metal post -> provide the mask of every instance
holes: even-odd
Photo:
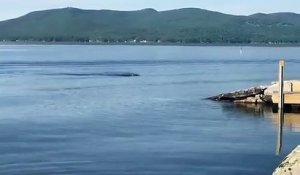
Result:
[[[279,97],[278,108],[278,132],[277,143],[276,154],[279,155],[281,151],[282,147],[283,133],[284,115],[284,79],[284,72],[285,62],[284,60],[280,60],[279,65],[279,89],[278,93]]]
[[[285,62],[284,60],[280,60],[279,63],[279,98],[278,107],[279,109],[283,109],[284,107],[284,93],[283,95],[284,87],[284,72]]]

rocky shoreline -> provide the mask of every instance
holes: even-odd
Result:
[[[207,98],[208,100],[221,101],[231,102],[238,103],[271,103],[269,96],[264,95],[264,93],[267,88],[267,87],[262,86],[260,87],[255,87],[247,89],[241,90],[236,91],[228,93],[223,93],[216,96],[214,96]]]
[[[254,87],[246,89],[240,90],[235,91],[227,93],[223,93],[218,95],[207,98],[205,99],[216,101],[220,101],[238,103],[252,103],[259,104],[257,103],[264,104],[273,104],[272,96],[276,94],[278,94],[278,82],[275,82],[270,85]],[[300,92],[300,81],[298,80],[290,80],[284,82],[284,92],[293,92],[297,91]]]

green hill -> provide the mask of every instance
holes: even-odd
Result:
[[[300,15],[292,13],[256,14],[248,16],[237,16],[224,14],[200,9],[190,8],[166,11],[157,11],[153,9],[147,9],[136,11],[87,10],[83,10],[74,8],[66,8],[62,9],[57,9],[33,12],[19,18],[0,22],[0,40],[11,41],[21,40],[22,41],[79,41],[108,42],[163,42],[186,43],[285,43],[296,43],[300,42]]]

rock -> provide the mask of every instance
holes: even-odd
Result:
[[[239,102],[244,102],[255,103],[259,103],[263,101],[261,98],[265,91],[266,87],[262,86],[260,87],[255,87],[248,89],[236,91],[230,93],[226,93],[211,97],[207,98],[207,99],[216,101],[220,101]]]
[[[254,103],[273,104],[272,96],[275,94],[279,95],[278,94],[279,85],[277,81],[271,84],[273,85],[265,86],[261,86],[232,92],[228,93],[219,94],[219,95],[207,98],[207,99],[217,101],[224,101],[238,103]],[[300,81],[298,80],[287,80],[289,81],[284,81],[284,91],[285,93],[292,92],[300,92]]]
[[[234,103],[264,103],[264,102],[261,97],[264,95],[260,94],[258,95],[253,96],[255,97],[248,97],[244,99],[239,100],[235,100]]]

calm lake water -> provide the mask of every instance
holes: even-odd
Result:
[[[284,157],[300,142],[300,114],[289,114],[284,131],[283,153],[279,156],[275,156],[277,133],[276,117],[270,110],[256,106],[239,106],[208,101],[203,98],[229,91],[265,84],[269,84],[277,79],[278,58],[285,58],[287,62],[286,79],[300,79],[300,48],[243,47],[240,54],[240,47],[191,47],[169,46],[68,46],[0,45],[0,175],[40,175],[44,174],[79,175],[120,175],[124,174],[171,175],[209,175],[213,174],[232,175],[270,175]],[[125,72],[136,73],[142,75],[137,77],[118,76]]]

